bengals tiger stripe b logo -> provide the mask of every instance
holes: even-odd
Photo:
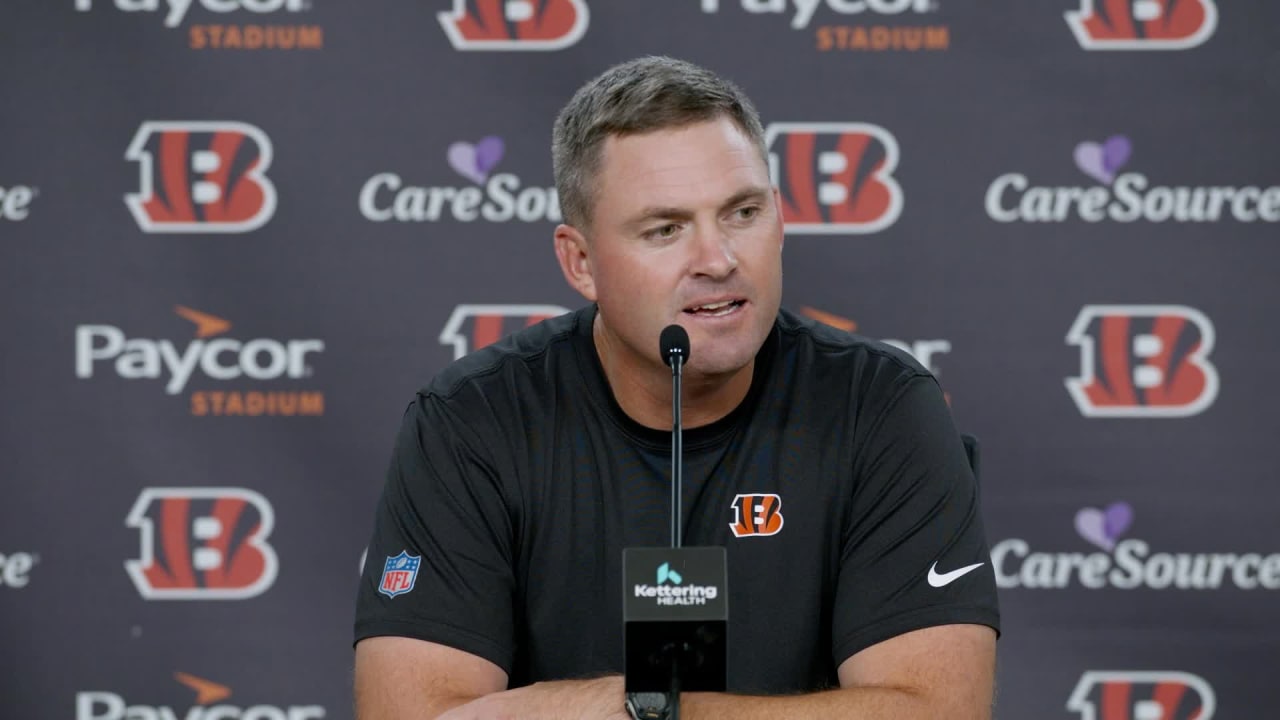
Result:
[[[277,576],[279,563],[274,548],[267,542],[274,525],[274,511],[267,499],[256,491],[241,488],[194,487],[147,487],[139,496],[126,519],[126,526],[140,530],[140,558],[125,561],[126,569],[141,596],[148,600],[242,600],[260,595],[272,586]]]
[[[126,151],[126,159],[140,164],[140,192],[125,195],[125,201],[140,228],[146,233],[240,233],[254,230],[266,223],[274,214],[277,199],[275,187],[264,174],[271,164],[272,146],[268,137],[261,129],[243,122],[221,121],[149,121],[142,123]]]
[[[735,537],[768,536],[777,534],[783,528],[784,520],[781,510],[781,497],[775,494],[737,494],[733,500],[734,520],[730,527]]]
[[[1078,714],[1081,720],[1212,720],[1216,710],[1216,698],[1212,687],[1201,677],[1181,671],[1087,671],[1082,676],[1067,703],[1067,710]]]
[[[785,231],[789,235],[814,234],[864,234],[877,232],[894,224],[903,210],[903,192],[894,175],[899,159],[899,148],[895,137],[884,128],[872,124],[851,122],[819,123],[770,123],[765,134],[771,177],[780,190]]]
[[[466,51],[547,51],[564,49],[578,42],[586,31],[589,23],[589,13],[585,0],[455,0],[453,12],[439,12],[438,18],[450,41],[456,49]]]
[[[464,304],[456,307],[444,327],[439,338],[441,343],[453,347],[455,360],[497,341],[503,337],[522,328],[531,326],[549,318],[569,312],[566,307],[543,304],[494,305],[478,304]]]
[[[1088,417],[1188,417],[1204,411],[1214,403],[1219,387],[1218,371],[1208,358],[1214,346],[1214,328],[1208,317],[1196,309],[1177,305],[1085,305],[1067,334],[1066,342],[1081,348],[1082,367],[1080,376],[1066,379],[1066,386],[1082,414]]]
[[[1066,12],[1066,20],[1081,46],[1087,50],[1184,50],[1199,46],[1211,37],[1216,29],[1218,13],[1214,0],[1081,0],[1080,10]]]

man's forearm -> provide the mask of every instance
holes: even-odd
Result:
[[[804,694],[780,696],[753,696],[718,693],[682,693],[681,698],[681,720],[713,720],[729,717],[739,720],[813,719],[830,720],[933,720],[944,717],[948,720],[989,720],[991,707],[960,707],[955,703],[947,704],[924,693],[903,688],[879,687],[851,687]],[[496,720],[517,716],[523,720],[620,720],[625,717],[623,681],[619,675],[591,680],[545,682],[487,696],[442,716],[442,720]]]
[[[484,696],[439,716],[439,720],[507,720],[514,717],[523,720],[625,720],[629,717],[624,708],[623,680],[621,676],[611,676],[595,679],[542,682],[528,686]]]
[[[707,720],[730,717],[736,720],[818,719],[825,720],[934,720],[941,717],[950,720],[986,720],[990,714],[969,714],[943,707],[923,694],[905,689],[882,687],[851,687],[794,695],[772,696],[752,696],[717,693],[684,693],[681,697],[681,720]]]

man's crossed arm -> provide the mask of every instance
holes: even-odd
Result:
[[[846,659],[838,669],[841,688],[806,694],[778,696],[750,696],[716,693],[684,693],[681,697],[681,716],[687,720],[733,717],[737,720],[810,718],[864,720],[990,720],[994,694],[996,633],[984,625],[957,624],[925,628],[899,635],[865,649]],[[626,720],[622,676],[545,682],[507,691],[507,673],[486,659],[443,645],[401,637],[372,637],[356,645],[355,688],[357,720],[512,720]]]

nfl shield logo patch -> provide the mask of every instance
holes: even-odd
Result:
[[[407,551],[403,551],[395,556],[388,557],[384,566],[384,571],[379,586],[379,592],[391,598],[410,591],[413,587],[418,573],[421,557],[408,555]]]

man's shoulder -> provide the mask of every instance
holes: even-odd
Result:
[[[783,353],[796,353],[800,359],[815,364],[843,368],[853,372],[864,373],[868,371],[882,379],[888,374],[901,379],[932,375],[912,355],[888,343],[853,333],[790,311],[784,308],[779,311],[776,324]]]
[[[539,382],[555,382],[557,371],[574,352],[573,344],[591,308],[584,308],[543,320],[505,336],[454,361],[442,369],[419,391],[419,395],[432,396],[445,401],[452,400],[469,388],[490,396],[505,390],[518,392],[522,386]]]

